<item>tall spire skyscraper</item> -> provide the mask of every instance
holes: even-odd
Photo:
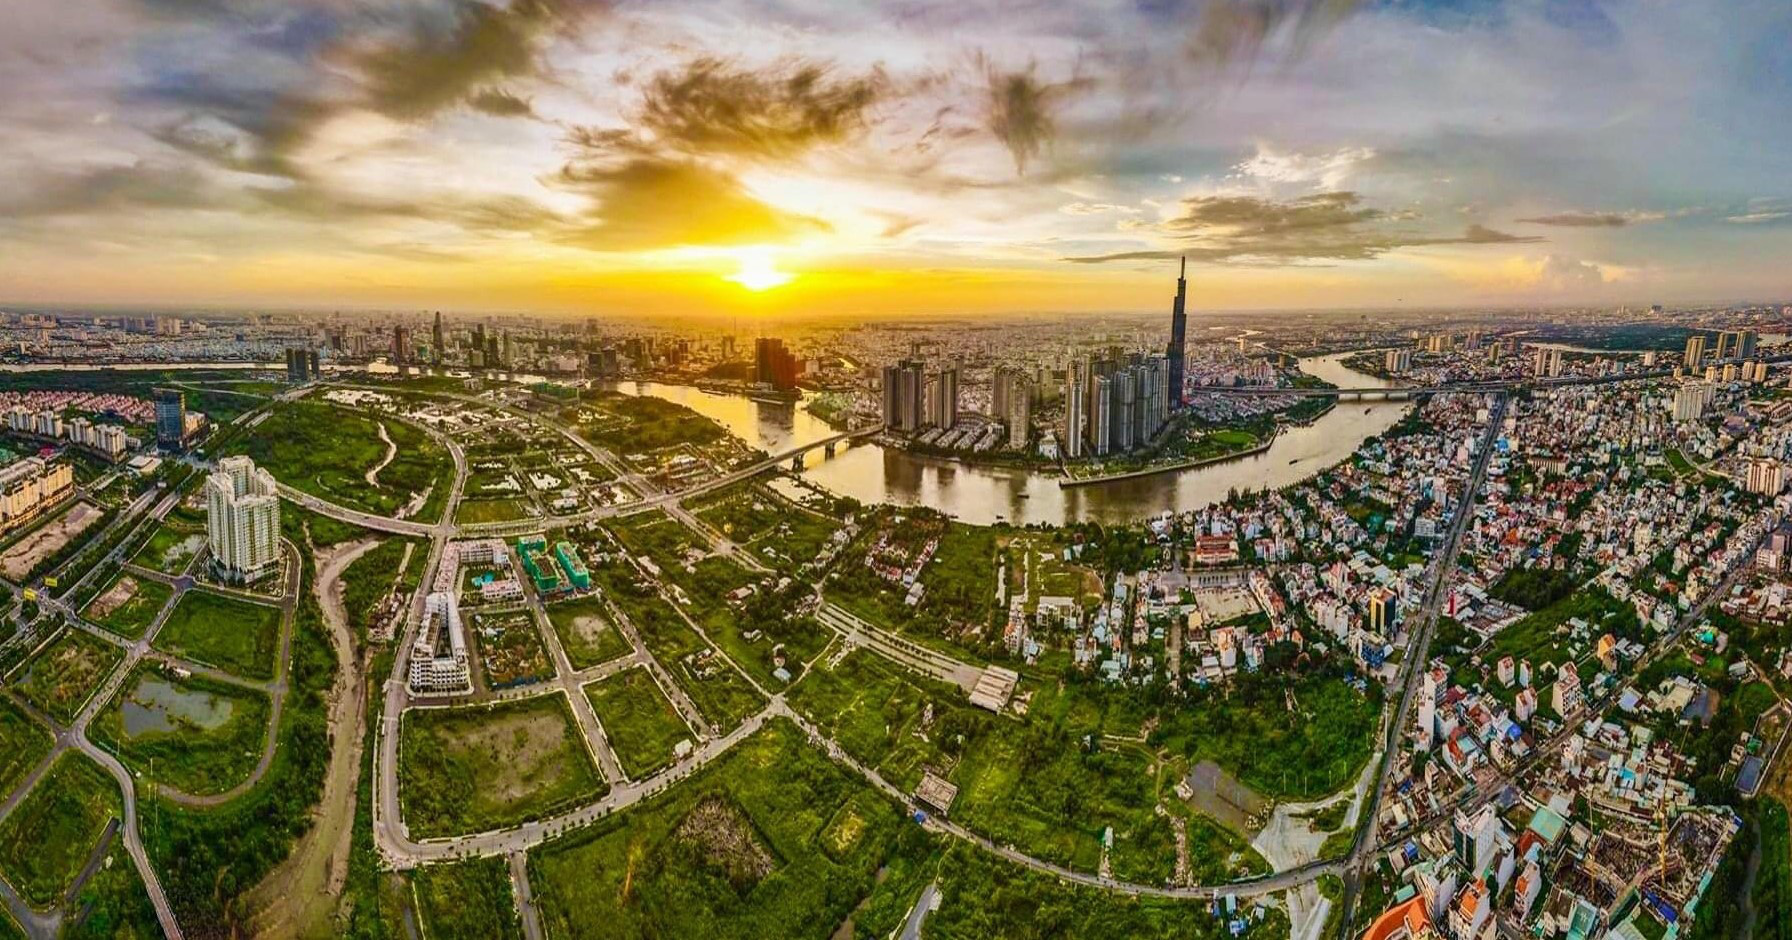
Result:
[[[1178,410],[1185,404],[1184,387],[1186,328],[1186,256],[1181,259],[1176,295],[1173,302],[1171,336],[1167,349],[1169,400],[1171,410]]]

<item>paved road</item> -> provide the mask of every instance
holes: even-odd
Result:
[[[1486,478],[1486,473],[1508,403],[1507,396],[1499,395],[1491,411],[1465,489],[1453,516],[1445,544],[1432,560],[1431,579],[1403,665],[1404,675],[1398,707],[1385,729],[1380,768],[1359,818],[1356,839],[1347,858],[1340,936],[1353,937],[1355,898],[1364,872],[1376,852],[1381,799],[1392,785],[1404,732],[1411,705],[1429,661],[1429,648],[1449,582],[1455,575],[1462,539],[1474,514],[1474,505]]]

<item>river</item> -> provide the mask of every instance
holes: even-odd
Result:
[[[971,465],[866,443],[838,450],[831,460],[818,450],[807,454],[804,477],[834,492],[866,502],[929,506],[970,523],[1057,524],[1076,521],[1127,522],[1175,511],[1196,510],[1223,500],[1231,489],[1279,487],[1298,482],[1347,458],[1363,440],[1391,428],[1410,406],[1405,402],[1345,401],[1306,427],[1287,427],[1264,453],[1195,469],[1065,489],[1055,476],[1019,469]],[[836,430],[793,404],[766,402],[684,386],[625,381],[614,387],[625,393],[651,395],[682,404],[722,424],[752,446],[772,454],[837,434]],[[1304,371],[1341,387],[1386,387],[1392,383],[1343,367],[1341,354],[1301,360]]]

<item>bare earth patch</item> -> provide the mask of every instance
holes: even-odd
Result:
[[[127,575],[121,578],[90,604],[85,615],[94,620],[102,619],[121,608],[137,595],[139,588],[138,582],[132,577]]]
[[[41,561],[58,551],[99,519],[103,513],[95,506],[86,502],[77,502],[52,521],[31,533],[0,556],[0,573],[12,580],[22,580]]]

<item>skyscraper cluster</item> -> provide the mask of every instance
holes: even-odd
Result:
[[[995,371],[992,383],[992,415],[1007,426],[1009,433],[1009,447],[1020,447],[1026,444],[1030,434],[1032,419],[1032,406],[1035,395],[1035,387],[1031,377],[1023,370],[1011,367],[998,367]]]
[[[924,363],[913,359],[904,359],[883,369],[883,415],[885,425],[892,430],[911,433],[919,429],[925,418],[925,402],[926,380]]]
[[[1066,457],[1103,456],[1128,452],[1148,444],[1168,422],[1171,405],[1171,368],[1167,358],[1136,354],[1124,355],[1112,348],[1106,356],[1075,361],[1070,368],[1065,392],[1066,422],[1063,448]]]
[[[756,340],[755,349],[755,382],[778,391],[789,391],[795,389],[799,366],[799,362],[780,339],[763,337]]]

